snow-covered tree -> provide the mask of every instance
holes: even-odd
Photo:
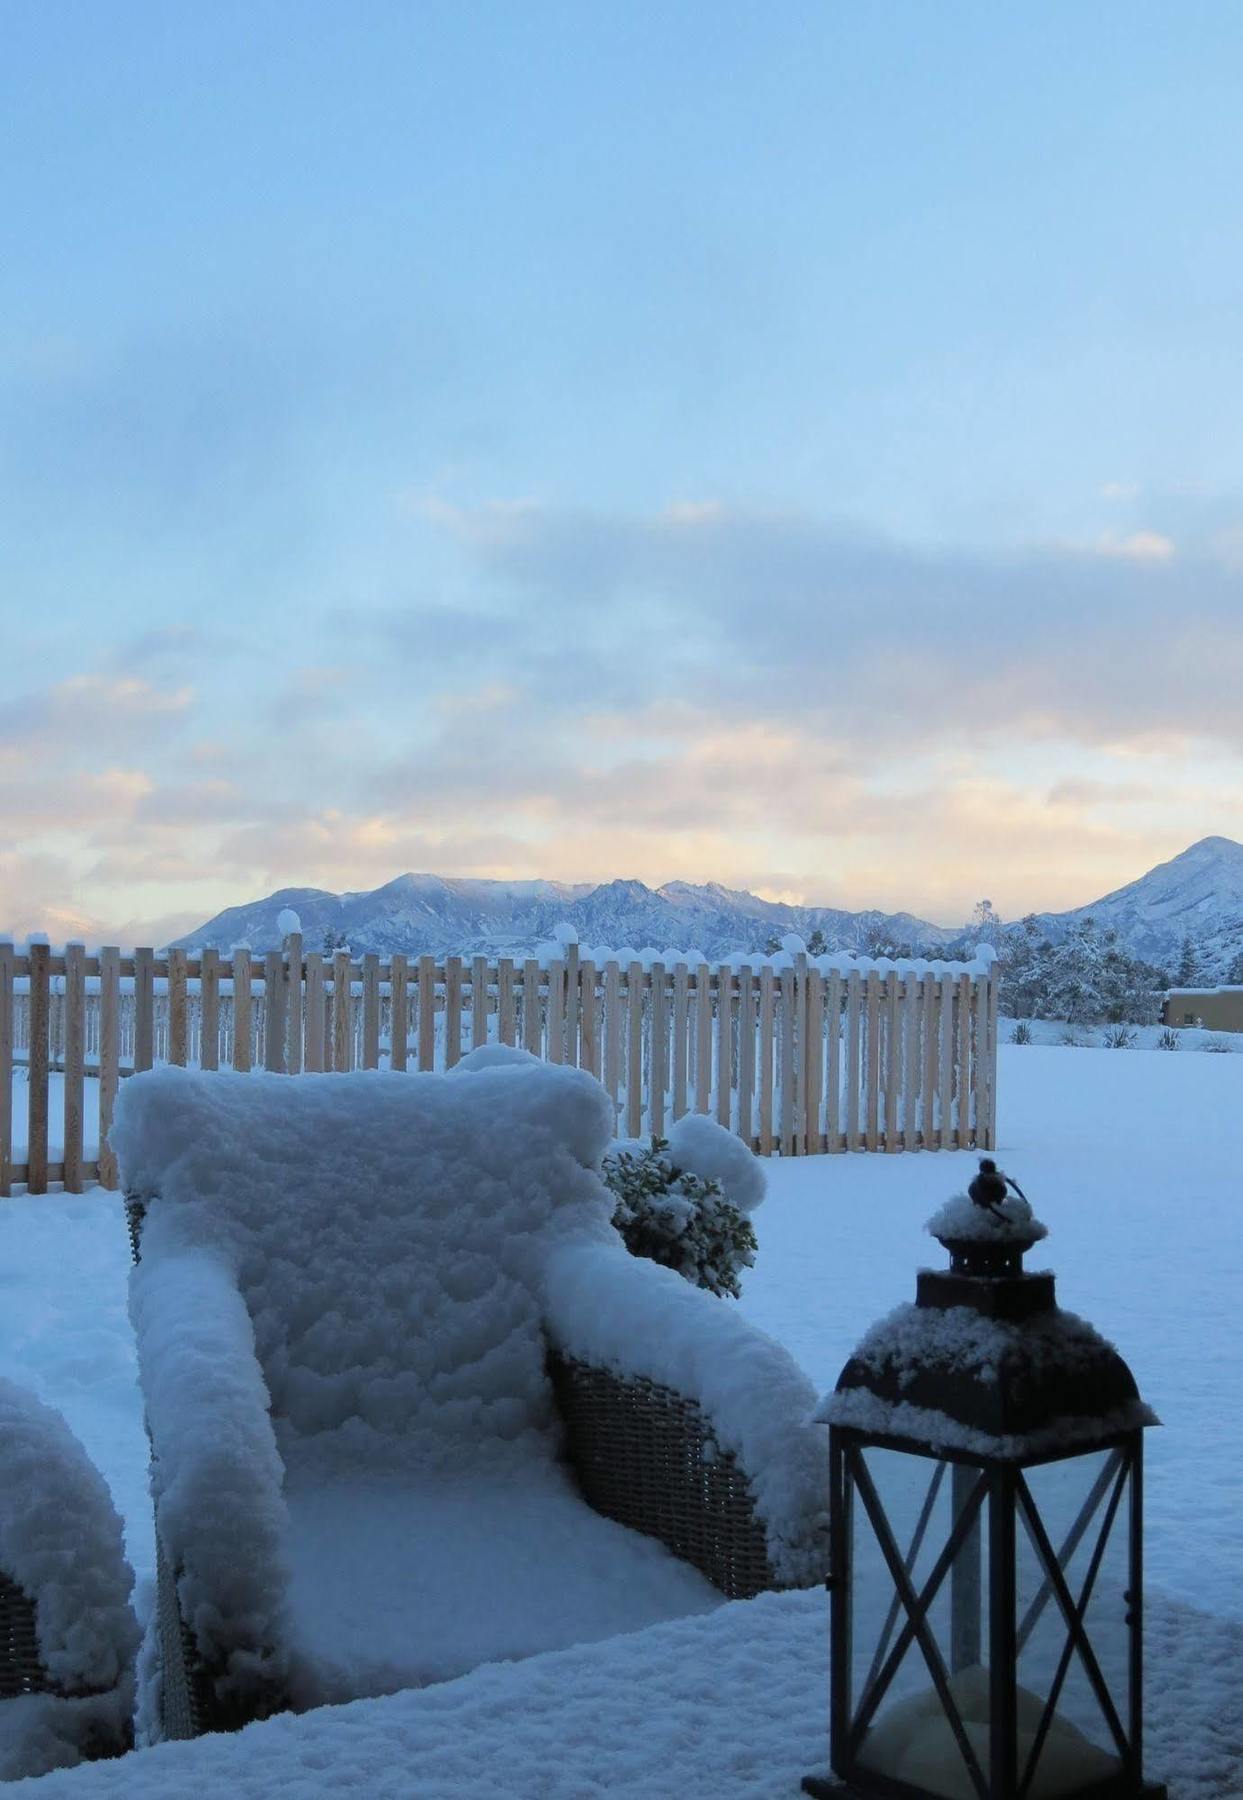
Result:
[[[1175,981],[1178,986],[1185,987],[1195,984],[1201,976],[1201,960],[1199,952],[1190,935],[1186,934],[1182,941],[1179,961],[1176,972]]]

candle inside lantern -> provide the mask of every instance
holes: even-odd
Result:
[[[885,1710],[867,1735],[858,1757],[868,1771],[953,1800],[976,1800],[976,1790],[952,1727],[932,1686],[902,1698]],[[1027,1800],[1059,1800],[1119,1774],[1119,1760],[1097,1746],[1069,1720],[1055,1713],[1043,1744]],[[949,1678],[949,1689],[962,1720],[964,1732],[982,1769],[987,1771],[990,1757],[989,1672],[976,1664]],[[1017,1747],[1020,1778],[1030,1755],[1045,1708],[1045,1700],[1021,1686],[1017,1690]]]

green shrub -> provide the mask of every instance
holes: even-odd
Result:
[[[1011,1044],[1020,1045],[1032,1044],[1033,1036],[1030,1025],[1027,1021],[1020,1020],[1015,1023],[1009,1040]]]
[[[649,1148],[619,1148],[604,1158],[602,1176],[616,1198],[613,1222],[632,1254],[646,1257],[677,1272],[690,1282],[719,1296],[740,1296],[739,1272],[753,1263],[758,1243],[748,1218],[724,1196],[719,1181],[702,1177],[678,1166],[665,1139],[654,1137]]]

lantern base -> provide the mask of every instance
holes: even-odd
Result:
[[[801,1779],[801,1791],[816,1800],[864,1800],[856,1791],[832,1776],[824,1777],[808,1774]],[[1136,1800],[1168,1800],[1168,1790],[1165,1784],[1144,1781],[1136,1791]]]

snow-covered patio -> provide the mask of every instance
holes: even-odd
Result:
[[[1115,1338],[1165,1425],[1148,1436],[1150,1770],[1188,1800],[1238,1794],[1243,1776],[1243,1733],[1237,1711],[1243,1684],[1243,1470],[1237,1428],[1237,1284],[1243,1238],[1236,1173],[1243,1164],[1243,1057],[1150,1055],[1030,1046],[1001,1048],[1001,1153],[1051,1228],[1046,1262],[1058,1271],[1060,1301]],[[244,1737],[161,1748],[117,1764],[45,1778],[44,1792],[311,1794],[332,1790],[448,1797],[499,1790],[524,1795],[792,1795],[799,1773],[824,1761],[825,1596],[814,1591],[745,1602],[598,1645],[485,1668],[433,1689],[254,1727]],[[140,1580],[149,1584],[153,1559],[143,1437],[125,1300],[128,1250],[118,1201],[102,1194],[9,1201],[0,1206],[1,1336],[6,1371],[62,1410],[112,1485]],[[852,1345],[877,1315],[912,1297],[915,1266],[941,1257],[920,1228],[937,1203],[968,1180],[973,1158],[939,1155],[824,1157],[770,1165],[769,1198],[756,1216],[760,1258],[744,1283],[743,1313],[789,1347],[820,1387],[830,1386]]]

